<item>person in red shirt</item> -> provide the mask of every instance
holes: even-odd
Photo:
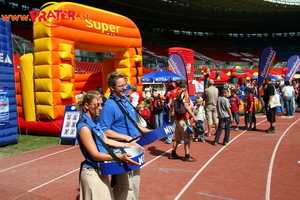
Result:
[[[174,118],[176,126],[175,131],[175,139],[173,142],[173,146],[171,154],[169,157],[171,159],[181,159],[185,162],[194,162],[198,160],[190,156],[190,144],[193,139],[192,134],[188,133],[187,128],[190,124],[189,117],[191,116],[193,119],[193,121],[198,122],[198,120],[192,111],[190,105],[190,99],[187,91],[186,90],[187,85],[187,81],[183,80],[179,80],[176,85],[180,88],[178,90],[173,96],[170,109],[173,110],[174,108],[174,99],[175,99],[180,96],[182,98],[183,98],[184,105],[186,112],[184,115],[175,115]],[[184,147],[185,155],[183,158],[177,155],[176,153],[177,147],[182,139],[183,141],[184,139]]]
[[[254,97],[253,92],[254,92],[253,88],[248,88],[247,91],[248,95],[249,95],[247,99],[246,116],[246,124],[247,130],[253,131],[257,130],[256,127],[256,123],[255,110]],[[252,126],[253,124],[253,128]]]
[[[236,123],[236,126],[235,131],[238,131],[239,129],[239,125],[240,121],[239,116],[239,109],[240,101],[239,97],[237,97],[236,93],[236,89],[232,89],[231,92],[230,103],[231,107],[230,108],[232,113],[233,119]]]

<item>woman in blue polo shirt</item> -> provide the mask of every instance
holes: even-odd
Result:
[[[97,93],[93,92],[84,93],[77,103],[77,108],[82,111],[82,115],[77,124],[77,139],[82,153],[86,160],[82,164],[80,175],[80,200],[89,199],[97,200],[96,199],[102,200],[105,199],[109,200],[114,199],[111,189],[109,180],[108,175],[100,175],[99,170],[98,163],[102,161],[109,161],[113,160],[99,140],[95,138],[91,131],[92,130],[99,135],[102,140],[110,146],[126,148],[130,148],[132,147],[139,148],[135,141],[130,143],[126,143],[120,142],[106,138],[101,129],[99,123],[94,119],[99,116],[102,109],[102,99]],[[131,155],[126,153],[122,154],[116,155],[119,159],[128,164],[133,165],[138,165],[138,163],[130,159]]]

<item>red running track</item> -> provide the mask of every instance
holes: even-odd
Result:
[[[214,137],[208,137],[206,143],[196,142],[191,143],[191,155],[199,160],[197,162],[189,163],[178,160],[172,160],[168,159],[172,146],[159,141],[145,146],[145,154],[147,163],[142,167],[140,195],[141,200],[152,200],[162,199],[166,200],[181,199],[187,200],[192,199],[215,200],[219,199],[234,200],[265,200],[300,199],[300,159],[299,155],[300,149],[300,113],[296,112],[294,117],[277,116],[276,133],[267,135],[264,130],[270,127],[264,115],[257,115],[258,131],[232,130],[229,144],[225,146],[220,144],[212,147],[211,143]],[[0,200],[12,199],[17,200],[34,200],[53,199],[62,200],[77,199],[79,194],[78,180],[79,166],[83,158],[78,146],[60,145],[21,154],[0,159]],[[183,144],[178,149],[177,154],[184,156]]]

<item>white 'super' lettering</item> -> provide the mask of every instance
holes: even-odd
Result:
[[[114,25],[101,22],[90,20],[86,19],[88,20],[85,20],[87,24],[86,26],[89,28],[93,28],[97,30],[100,30],[102,34],[103,33],[107,32],[114,33],[119,33],[120,26],[118,26]]]

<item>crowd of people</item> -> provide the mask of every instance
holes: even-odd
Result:
[[[258,85],[256,80],[246,80],[244,84],[235,88],[232,84],[224,84],[221,88],[214,85],[214,79],[209,79],[207,88],[205,89],[203,94],[198,94],[194,102],[190,100],[186,102],[192,114],[190,114],[187,108],[187,117],[189,120],[189,124],[194,127],[194,132],[193,140],[198,141],[205,142],[205,137],[216,136],[212,145],[217,145],[219,141],[221,132],[224,125],[225,125],[225,135],[222,144],[226,145],[229,141],[230,129],[237,131],[241,128],[250,131],[256,131],[257,129],[255,115],[257,111],[255,100],[255,96],[258,96]],[[272,81],[271,78],[267,77],[264,82],[264,93],[260,100],[263,107],[262,111],[266,113],[266,117],[271,126],[264,132],[269,133],[275,133],[275,127],[276,115],[280,115],[293,116],[300,102],[300,98],[299,93],[300,89],[300,85],[297,80],[293,80],[291,83],[287,81]],[[178,96],[178,90],[183,90],[177,85],[181,82],[176,82],[176,83],[168,86],[164,95],[157,95],[157,91],[153,90],[149,103],[151,104],[146,107],[153,116],[149,121],[155,125],[155,129],[162,126],[163,117],[165,116],[165,120],[176,126],[178,118],[172,111],[172,100]],[[271,108],[269,103],[277,92],[280,95],[281,103],[280,107]],[[176,137],[176,130],[175,134],[167,137],[164,142],[169,144],[179,139],[180,143],[185,143],[185,138]],[[156,98],[160,98],[164,101],[165,107],[162,111],[161,109],[158,116],[154,101],[155,103]],[[244,125],[241,127],[240,113],[241,100],[245,106],[241,109],[245,112]],[[177,150],[175,145],[172,153],[171,158],[178,158],[180,157],[173,153]],[[239,99],[238,95],[246,95],[243,99]],[[216,130],[215,134],[211,133],[214,125]],[[194,118],[197,122],[193,122]],[[206,124],[207,126],[207,130],[205,130]],[[188,93],[184,96],[187,97]]]
[[[108,161],[117,159],[130,165],[140,165],[134,161],[128,153],[116,153],[116,157],[108,153],[107,144],[111,147],[120,148],[139,148],[145,150],[133,138],[150,131],[162,127],[165,123],[174,126],[174,134],[170,135],[164,139],[165,144],[172,144],[172,151],[168,159],[180,159],[186,162],[194,162],[198,160],[191,156],[191,141],[205,142],[207,138],[213,136],[212,145],[218,145],[224,126],[225,132],[221,145],[227,145],[230,141],[230,130],[238,131],[242,128],[239,114],[241,101],[237,95],[240,89],[225,85],[219,90],[214,84],[214,80],[209,78],[208,85],[203,94],[198,93],[193,103],[187,91],[187,81],[181,80],[168,84],[164,95],[149,87],[145,87],[144,95],[138,91],[137,86],[128,84],[125,75],[119,72],[114,72],[108,75],[108,84],[111,94],[106,98],[101,87],[97,87],[91,91],[85,92],[78,98],[77,107],[81,112],[81,116],[77,124],[77,139],[82,153],[85,159],[81,164],[80,177],[80,199],[114,199],[118,200],[133,199],[138,199],[140,180],[140,168],[134,170],[110,176],[100,174],[99,162]],[[287,117],[293,115],[299,102],[299,83],[295,81],[291,83],[287,82],[281,85],[267,77],[264,83],[264,93],[262,98],[267,119],[270,125],[265,133],[276,133],[275,124],[278,107],[271,107],[271,102],[276,94],[280,94],[282,103],[279,111],[286,112]],[[245,123],[244,129],[250,131],[257,130],[256,124],[254,96],[257,91],[253,86],[248,85],[243,92],[248,96],[244,99]],[[178,156],[177,149],[181,142],[185,152],[184,156]],[[182,105],[184,110],[179,113],[179,105]],[[214,124],[216,132],[212,134]]]

